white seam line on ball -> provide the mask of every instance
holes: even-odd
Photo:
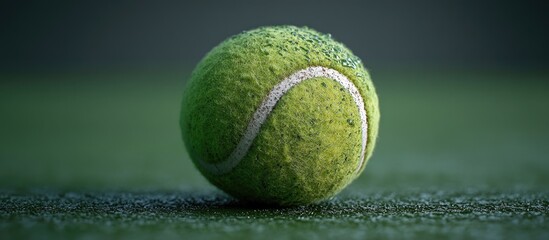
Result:
[[[305,80],[318,77],[325,77],[334,80],[344,87],[351,95],[358,109],[361,120],[362,142],[360,160],[355,172],[358,173],[364,164],[365,159],[365,150],[367,142],[367,136],[368,130],[367,117],[363,99],[355,85],[344,75],[333,69],[318,66],[314,66],[295,72],[275,86],[261,104],[254,114],[237,146],[225,161],[217,163],[208,163],[199,158],[199,162],[205,169],[214,174],[222,174],[230,172],[245,156],[259,132],[261,127],[277,103],[284,95],[288,91],[293,87]]]

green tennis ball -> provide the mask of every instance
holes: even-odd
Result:
[[[288,205],[309,204],[330,198],[342,190],[362,172],[374,148],[379,120],[378,99],[368,73],[359,58],[342,44],[325,35],[311,29],[291,26],[274,26],[245,31],[226,40],[209,52],[194,70],[184,92],[180,122],[183,139],[190,156],[198,169],[210,182],[227,193],[241,200],[265,204]]]

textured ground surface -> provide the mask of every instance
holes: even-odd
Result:
[[[545,239],[549,237],[546,220],[549,215],[549,200],[546,193],[515,192],[511,193],[470,191],[460,192],[432,192],[344,196],[323,204],[304,207],[277,209],[246,206],[225,197],[213,194],[150,192],[137,193],[125,192],[88,192],[82,193],[41,191],[23,194],[10,193],[1,197],[0,217],[4,220],[2,236],[23,238],[47,236],[56,237],[104,237],[112,234],[139,239],[164,238],[186,235],[194,238],[231,236],[237,239],[248,237],[263,239],[267,236],[288,239],[296,237],[311,238],[336,238],[342,236],[358,239],[367,237],[380,238],[390,237],[399,238],[489,238]]]
[[[330,238],[345,236],[352,239],[375,238],[401,239],[406,238],[435,239],[445,238],[518,239],[548,239],[549,183],[549,142],[548,73],[472,72],[373,72],[372,76],[379,92],[382,116],[378,146],[363,175],[339,196],[327,203],[305,207],[279,209],[243,205],[215,190],[193,167],[183,148],[178,131],[178,110],[184,75],[153,72],[134,73],[1,75],[0,88],[0,239],[37,238],[78,238],[83,239],[112,237],[129,239],[150,238],[178,239],[185,237],[204,239],[215,237],[240,238]]]

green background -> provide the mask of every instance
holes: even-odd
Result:
[[[0,84],[1,117],[0,122],[0,236],[5,239],[18,238],[66,237],[175,238],[183,236],[201,237],[304,238],[346,236],[352,238],[372,237],[377,238],[548,238],[547,218],[549,213],[547,143],[549,139],[548,74],[543,72],[463,71],[371,71],[380,99],[382,118],[377,148],[364,173],[345,191],[327,203],[305,207],[278,209],[243,205],[210,186],[194,167],[185,151],[178,129],[178,115],[182,89],[189,72],[176,70],[120,72],[43,74],[4,74],[2,78],[11,80]]]
[[[147,239],[216,238],[239,239],[313,239],[317,238],[388,239],[549,239],[549,106],[549,14],[543,1],[426,0],[362,1],[357,0],[197,1],[159,0],[155,1],[107,0],[83,1],[8,1],[0,1],[0,239],[91,239],[96,238]],[[333,200],[317,205],[292,208],[272,208],[244,205],[218,191],[201,176],[189,159],[179,134],[178,120],[182,90],[193,68],[209,50],[230,36],[256,27],[283,24],[311,27],[345,44],[369,69],[380,98],[381,118],[378,144],[363,174]]]

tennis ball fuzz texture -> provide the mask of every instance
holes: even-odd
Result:
[[[180,120],[180,125],[184,142],[195,165],[210,182],[225,192],[241,200],[264,204],[287,205],[309,204],[330,198],[342,190],[362,172],[374,148],[377,136],[379,119],[378,99],[372,82],[360,59],[342,44],[332,39],[330,35],[322,34],[312,29],[289,26],[274,26],[245,31],[226,40],[209,52],[194,70],[184,92]]]

